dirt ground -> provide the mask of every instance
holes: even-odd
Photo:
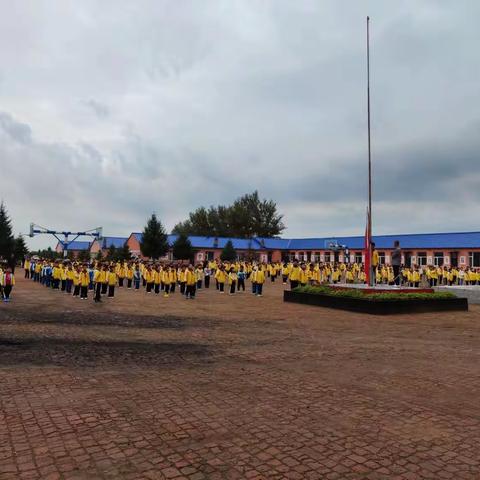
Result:
[[[469,312],[387,317],[378,317],[282,303],[282,284],[266,284],[264,298],[257,298],[246,292],[233,297],[212,290],[200,292],[196,301],[185,300],[177,293],[170,298],[121,289],[116,298],[97,305],[90,300],[82,301],[19,278],[12,303],[0,305],[0,480],[17,479],[191,479],[372,479],[480,479],[480,306],[472,306]]]

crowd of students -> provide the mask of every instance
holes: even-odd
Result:
[[[95,301],[101,301],[102,297],[114,298],[116,288],[124,288],[134,290],[144,289],[146,293],[162,294],[167,298],[178,290],[187,299],[195,299],[197,291],[203,288],[210,289],[211,282],[215,282],[215,287],[221,294],[227,291],[231,295],[246,290],[246,280],[250,281],[252,294],[261,297],[266,277],[266,271],[271,272],[273,268],[250,262],[208,262],[204,264],[189,265],[166,262],[145,262],[141,261],[119,262],[99,262],[87,263],[64,261],[51,262],[42,260],[26,260],[24,264],[25,276],[50,288],[70,294],[81,299],[87,299],[90,290]],[[276,272],[270,277],[275,280]]]
[[[275,282],[277,278],[293,289],[298,286],[345,283],[350,284],[366,283],[366,273],[363,265],[357,263],[283,262],[264,263],[243,261],[229,262],[212,261],[194,265],[188,265],[169,262],[132,261],[126,262],[100,262],[84,263],[72,261],[53,261],[39,260],[26,260],[24,264],[25,276],[50,288],[58,290],[86,300],[90,291],[95,301],[100,302],[102,297],[113,298],[117,288],[124,288],[136,291],[144,289],[146,293],[161,294],[166,298],[178,291],[188,299],[194,299],[198,290],[210,288],[213,281],[219,293],[227,292],[231,295],[246,291],[246,281],[250,283],[249,289],[255,296],[262,296],[264,285],[267,280]],[[397,276],[394,267],[387,265],[378,265],[374,267],[375,284],[396,285],[413,287],[449,285],[480,285],[480,269],[428,266],[401,267]],[[10,290],[14,283],[13,273],[0,278],[8,279]]]

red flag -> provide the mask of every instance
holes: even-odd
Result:
[[[370,222],[370,218],[368,208],[367,211],[367,219],[365,233],[364,247],[364,251],[365,259],[364,266],[366,277],[366,281],[367,285],[371,285],[371,241]]]

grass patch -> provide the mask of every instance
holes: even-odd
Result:
[[[398,301],[421,300],[431,300],[456,298],[455,295],[449,292],[419,293],[397,293],[393,292],[383,293],[366,293],[359,289],[345,289],[341,288],[337,289],[325,286],[307,286],[303,287],[297,287],[292,291],[299,293],[305,293],[319,295],[324,295],[343,298],[359,298],[371,301]]]

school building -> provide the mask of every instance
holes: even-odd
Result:
[[[363,263],[365,259],[364,252],[364,236],[305,238],[301,239],[267,238],[255,237],[248,239],[217,237],[189,236],[195,255],[194,262],[201,262],[220,258],[221,253],[227,242],[231,241],[240,259],[256,259],[260,261],[278,261],[293,260],[306,261]],[[407,265],[448,265],[458,267],[467,266],[480,267],[480,232],[459,232],[451,233],[392,235],[373,236],[381,263],[389,263],[395,240],[399,240],[403,255],[402,262]],[[140,249],[142,234],[134,232],[127,237],[105,237],[91,242],[85,241],[75,241],[70,244],[68,250],[73,252],[73,256],[77,257],[81,251],[89,250],[91,258],[96,258],[101,249],[103,257],[107,255],[109,249],[113,246],[118,249],[127,244],[134,257],[143,258]],[[178,235],[168,235],[168,243],[172,247]],[[60,242],[55,249],[59,253],[63,253],[63,247]],[[172,249],[165,258],[173,260]]]
[[[219,258],[226,243],[231,240],[239,258],[255,258],[261,261],[275,261],[290,260],[330,262],[364,262],[364,236],[306,238],[301,239],[267,238],[256,237],[248,239],[190,236],[196,262]],[[402,260],[405,265],[448,265],[457,267],[468,266],[480,267],[480,232],[458,232],[456,233],[445,233],[394,235],[381,235],[373,237],[381,263],[389,263],[395,239],[399,241],[403,252]],[[140,245],[142,237],[142,233],[133,233],[126,239],[132,255],[141,257]],[[177,235],[168,235],[168,245],[173,245]],[[172,259],[171,250],[167,257]]]
[[[77,258],[81,252],[88,251],[91,258],[96,258],[100,250],[102,253],[102,257],[105,257],[112,246],[118,249],[122,249],[129,237],[103,237],[100,239],[96,239],[92,241],[73,241],[68,246],[68,250],[74,258]],[[62,243],[58,242],[55,251],[60,254],[62,254],[64,249]]]

